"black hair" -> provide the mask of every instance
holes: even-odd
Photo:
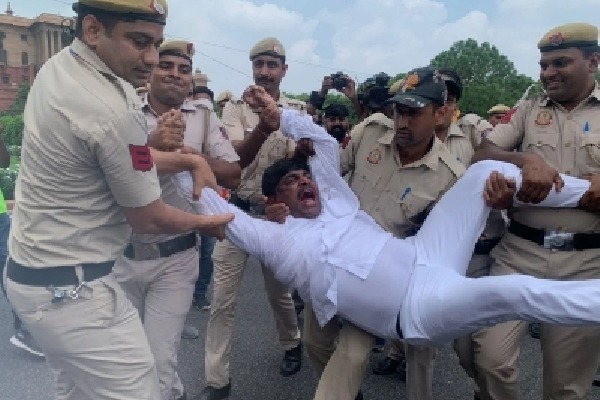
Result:
[[[292,171],[302,170],[310,172],[310,170],[306,158],[298,157],[278,160],[266,169],[263,174],[262,185],[262,191],[265,196],[273,196],[276,192],[276,188],[283,177]]]
[[[195,86],[193,89],[193,95],[203,93],[208,94],[212,102],[213,101],[214,103],[214,94],[212,90],[205,86]]]
[[[462,95],[463,86],[462,81],[458,73],[454,69],[448,68],[441,68],[437,70],[441,74],[451,79],[445,80],[446,86],[448,90],[448,94],[455,96],[458,101]]]
[[[93,15],[104,27],[108,36],[112,35],[112,31],[118,22],[126,19],[116,13],[113,13],[103,10],[81,4],[78,4],[75,31],[76,38],[83,39],[83,21],[86,16]]]
[[[581,47],[580,49],[582,53],[584,58],[588,58],[592,56],[592,55],[596,53],[600,53],[600,46],[587,46],[585,47]]]
[[[253,62],[255,58],[259,57],[264,55],[269,56],[280,59],[282,63],[282,65],[285,65],[286,61],[286,56],[279,54],[273,51],[267,51],[265,52],[264,52],[254,55],[251,60]]]

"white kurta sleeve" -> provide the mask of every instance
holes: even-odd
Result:
[[[245,251],[261,260],[265,265],[276,266],[278,256],[277,245],[285,233],[284,226],[273,222],[253,218],[235,206],[229,203],[213,190],[208,188],[203,188],[199,201],[190,201],[197,214],[212,215],[232,213],[236,216],[227,226],[225,232],[227,239]],[[191,176],[188,172],[183,172],[176,175],[179,192],[185,199],[192,199],[193,182]]]

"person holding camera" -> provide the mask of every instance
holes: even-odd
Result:
[[[333,103],[326,108],[324,113],[323,126],[326,131],[340,143],[343,148],[349,139],[348,133],[350,125],[349,118],[349,110],[345,105],[338,103]]]
[[[317,110],[322,110],[324,106],[325,100],[329,90],[334,89],[346,96],[350,101],[355,110],[356,114],[360,117],[363,112],[363,108],[360,102],[357,94],[355,81],[347,75],[342,72],[337,72],[337,73],[325,76],[323,79],[322,85],[320,91],[315,91],[311,92],[307,109],[308,114],[314,115],[317,114]]]

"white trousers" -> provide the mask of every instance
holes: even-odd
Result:
[[[540,279],[521,275],[498,276],[473,279],[464,277],[476,241],[483,230],[489,211],[482,197],[482,187],[492,171],[498,171],[517,181],[517,191],[521,184],[520,170],[515,165],[492,161],[482,161],[470,167],[466,173],[442,198],[432,211],[414,239],[417,253],[413,275],[400,314],[400,324],[405,340],[417,344],[442,344],[464,335],[501,322],[513,320],[537,321],[554,324],[571,325],[600,324],[600,281],[557,281]],[[553,189],[544,201],[537,205],[545,207],[575,207],[583,194],[589,189],[590,182],[563,175],[565,186],[559,194]]]

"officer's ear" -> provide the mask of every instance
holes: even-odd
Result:
[[[433,109],[434,117],[436,126],[439,125],[443,125],[447,114],[449,109],[445,106],[447,105],[442,106],[432,103],[431,102]]]
[[[82,21],[82,38],[85,43],[93,49],[95,48],[102,36],[102,34],[107,35],[106,28],[98,19],[97,17],[91,14],[87,14],[89,15],[85,15]]]

